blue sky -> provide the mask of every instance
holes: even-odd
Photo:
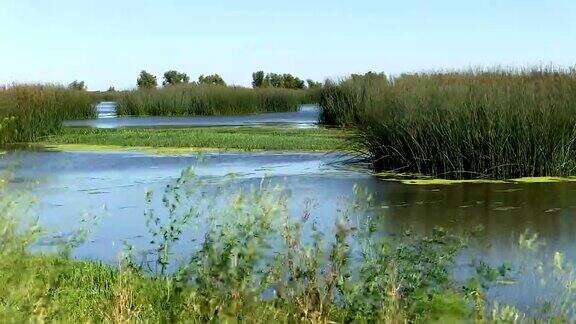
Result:
[[[15,82],[45,82],[68,83],[76,79],[85,81],[90,89],[132,88],[140,70],[145,69],[160,77],[168,69],[182,70],[195,79],[201,74],[219,73],[228,83],[250,85],[252,71],[290,72],[300,77],[321,80],[327,77],[335,78],[371,70],[392,73],[448,68],[464,68],[474,66],[550,64],[569,66],[576,64],[576,0],[462,0],[331,1],[297,0],[281,1],[105,0],[0,0],[0,84]]]

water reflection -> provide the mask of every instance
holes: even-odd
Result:
[[[290,125],[304,128],[315,127],[317,123],[319,114],[319,108],[314,105],[303,105],[297,112],[263,113],[250,115],[232,116],[202,116],[180,117],[155,116],[141,117],[132,116],[130,117],[116,117],[116,104],[112,102],[101,102],[97,107],[98,119],[65,121],[63,126],[73,127],[111,128],[128,127],[137,127],[202,126],[246,126],[269,125]]]

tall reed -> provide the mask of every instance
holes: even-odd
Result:
[[[182,84],[159,89],[141,90],[136,90],[121,94],[117,110],[119,115],[147,115],[170,116],[195,115],[232,115],[265,112],[273,112],[296,111],[299,105],[307,101],[307,92],[303,90],[296,90],[269,88],[252,89],[240,87],[230,87],[215,85]]]
[[[40,137],[57,132],[61,129],[63,119],[81,119],[95,116],[95,111],[89,95],[84,91],[67,89],[63,87],[54,85],[14,85],[7,87],[0,88],[0,144],[15,142],[23,142],[36,140]]]
[[[389,79],[385,82],[368,82],[365,78],[345,80],[336,85],[324,89],[322,94],[323,120],[327,124],[350,125],[358,126],[356,140],[364,145],[376,171],[408,172],[447,178],[471,178],[475,177],[508,178],[532,176],[567,176],[576,174],[576,71],[542,68],[520,70],[500,69],[442,73],[427,73],[407,75]]]

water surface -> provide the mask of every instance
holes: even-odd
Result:
[[[73,120],[64,122],[64,126],[73,127],[109,128],[132,127],[153,127],[198,126],[248,126],[271,125],[291,125],[299,127],[315,127],[318,121],[319,111],[318,107],[314,105],[302,105],[299,110],[294,112],[262,113],[257,114],[233,116],[195,116],[185,117],[151,116],[145,117],[131,116],[117,117],[116,112],[115,103],[111,102],[104,102],[97,105],[97,113],[100,118],[85,120]]]
[[[310,216],[324,232],[332,234],[337,217],[349,216],[351,222],[360,222],[367,217],[376,217],[381,235],[396,236],[409,230],[415,233],[429,233],[439,225],[451,232],[461,232],[479,227],[483,228],[476,240],[459,258],[455,272],[460,277],[475,271],[468,265],[477,258],[496,266],[507,260],[518,266],[526,262],[518,246],[518,237],[528,229],[539,234],[545,244],[537,255],[541,257],[551,257],[555,251],[565,251],[569,260],[576,258],[576,183],[500,184],[473,184],[414,186],[379,180],[364,172],[355,171],[339,163],[339,154],[275,153],[233,153],[196,155],[153,155],[135,152],[108,153],[82,152],[35,152],[11,151],[0,160],[0,169],[19,163],[12,184],[15,188],[26,189],[39,199],[35,208],[41,223],[54,233],[54,237],[64,238],[80,226],[90,223],[90,240],[74,251],[76,257],[96,259],[115,264],[125,242],[143,247],[150,239],[145,224],[144,211],[150,207],[163,214],[161,194],[166,186],[178,178],[184,168],[193,166],[196,176],[190,201],[205,211],[229,206],[236,192],[259,187],[263,180],[282,189],[288,198],[287,208],[294,219],[302,219],[305,210],[310,209]],[[519,283],[510,287],[494,287],[489,294],[509,300],[513,300],[526,307],[535,303],[538,295],[542,298],[554,297],[554,291],[536,293],[540,283],[533,273],[518,275]],[[361,211],[349,212],[355,185],[366,189],[373,197],[372,207]],[[186,256],[202,237],[202,227],[189,229],[176,252]],[[157,194],[151,205],[146,205],[145,194],[148,190]]]

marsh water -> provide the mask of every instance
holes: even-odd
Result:
[[[518,247],[518,237],[528,230],[538,234],[544,244],[537,253],[542,258],[551,257],[555,251],[564,251],[569,260],[576,258],[576,218],[576,183],[504,184],[469,184],[418,186],[380,180],[363,171],[355,170],[339,162],[342,157],[338,154],[283,153],[226,153],[198,155],[154,155],[136,152],[47,152],[11,151],[0,160],[0,169],[16,165],[11,185],[39,199],[33,207],[33,214],[38,215],[40,223],[52,234],[41,241],[38,246],[48,246],[65,239],[80,228],[89,228],[88,241],[74,250],[75,257],[95,259],[115,264],[126,244],[145,247],[149,239],[144,213],[152,207],[159,215],[163,213],[161,197],[166,185],[174,182],[185,168],[192,166],[194,173],[190,201],[206,211],[229,207],[238,192],[261,187],[264,181],[267,187],[281,188],[287,198],[287,208],[291,217],[299,219],[309,210],[311,219],[327,234],[333,232],[333,227],[338,217],[348,217],[351,222],[360,222],[367,217],[376,217],[379,232],[386,236],[396,236],[408,231],[425,234],[440,226],[453,233],[463,233],[471,229],[481,228],[470,245],[459,258],[455,273],[462,278],[475,270],[470,265],[473,260],[480,259],[496,266],[508,261],[515,265],[525,264],[526,256]],[[544,293],[526,295],[526,291],[536,291],[541,283],[528,270],[514,286],[493,288],[489,293],[526,305],[534,303],[536,298],[547,298]],[[189,229],[176,249],[176,254],[185,255],[203,235],[202,224]],[[358,199],[356,188],[362,188],[373,197],[370,209],[351,210],[352,201]],[[146,191],[157,195],[150,204],[146,204]]]
[[[113,102],[102,102],[96,106],[98,119],[65,121],[64,125],[70,127],[114,128],[127,127],[160,127],[183,126],[249,126],[272,125],[291,125],[299,127],[315,127],[317,123],[319,114],[319,108],[315,105],[303,105],[297,111],[291,112],[265,113],[235,116],[204,116],[182,117],[151,116],[147,117],[127,116],[116,116],[116,104]]]
[[[11,184],[20,199],[34,201],[29,214],[35,216],[48,233],[34,247],[38,249],[49,249],[67,240],[80,230],[87,231],[87,240],[73,250],[74,257],[99,260],[115,265],[128,244],[145,254],[152,236],[146,224],[145,213],[152,211],[163,218],[168,213],[162,201],[166,187],[176,181],[187,168],[193,170],[187,189],[184,209],[194,208],[199,219],[184,232],[182,239],[174,248],[176,257],[187,257],[202,239],[209,213],[229,210],[240,192],[267,191],[280,191],[285,199],[289,216],[296,221],[306,221],[305,230],[313,223],[328,236],[333,233],[336,221],[342,218],[359,225],[368,218],[376,221],[378,234],[387,237],[399,237],[408,232],[425,235],[442,226],[450,233],[461,234],[471,237],[468,246],[459,256],[454,272],[455,277],[463,280],[474,273],[478,259],[494,267],[509,261],[514,268],[509,278],[515,284],[490,286],[488,294],[528,310],[554,299],[565,290],[564,283],[553,279],[553,271],[543,273],[548,282],[543,287],[542,274],[537,272],[553,262],[555,252],[562,251],[568,261],[576,261],[576,183],[502,183],[438,185],[409,185],[378,179],[365,170],[342,162],[347,158],[341,154],[268,152],[254,153],[211,153],[200,155],[157,155],[136,151],[114,152],[63,152],[12,150],[0,155],[0,170],[12,170]],[[114,103],[102,103],[98,109],[99,120],[67,122],[67,126],[112,127],[149,126],[192,126],[286,124],[314,127],[318,116],[317,106],[305,106],[297,112],[225,117],[140,117],[116,118]],[[538,250],[520,249],[519,237],[534,238],[537,233]]]

